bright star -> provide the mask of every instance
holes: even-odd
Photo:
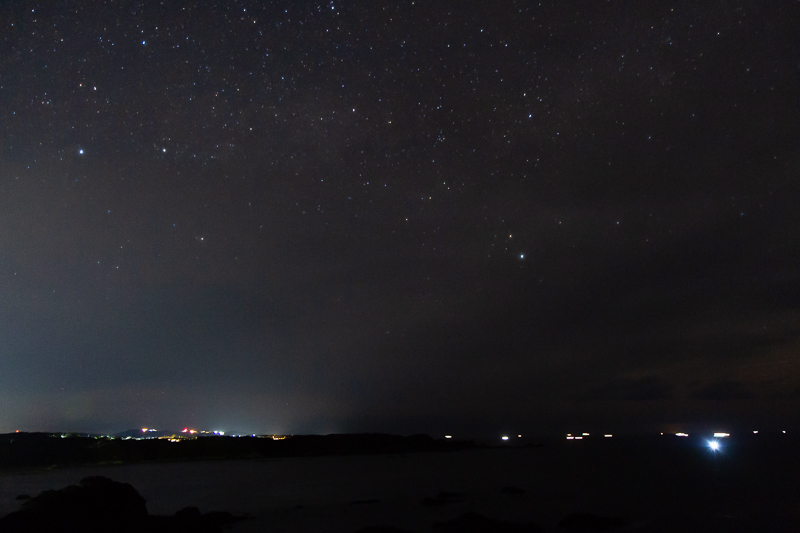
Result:
[[[84,153],[84,150],[83,149],[79,149],[78,153],[81,155],[85,154]]]
[[[714,451],[718,451],[720,447],[719,442],[715,440],[711,440],[713,441],[708,441],[708,445],[711,450]]]

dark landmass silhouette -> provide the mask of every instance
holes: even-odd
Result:
[[[619,517],[612,517],[598,516],[586,513],[575,513],[567,516],[556,525],[558,529],[572,531],[607,531],[623,527],[625,523],[623,519]]]
[[[93,476],[82,479],[78,485],[71,485],[59,490],[48,490],[24,502],[19,510],[0,518],[0,531],[7,533],[19,533],[57,531],[78,531],[90,533],[112,530],[120,532],[184,532],[214,533],[223,531],[223,526],[248,518],[235,516],[226,512],[214,512],[202,514],[196,507],[188,507],[179,511],[173,516],[156,516],[148,514],[145,501],[131,484],[117,482],[102,476]]]
[[[0,435],[0,469],[6,470],[36,467],[69,466],[92,464],[112,464],[220,459],[248,459],[334,455],[431,452],[440,452],[462,450],[477,447],[473,441],[434,439],[427,435],[402,436],[382,434],[346,434],[293,436],[277,440],[255,437],[213,436],[171,442],[167,439],[154,438],[141,440],[82,436],[66,436],[44,433],[13,433]]]
[[[486,532],[507,533],[543,533],[544,529],[534,524],[522,524],[493,519],[478,513],[466,513],[456,518],[445,522],[434,523],[433,528],[445,533],[482,533]]]

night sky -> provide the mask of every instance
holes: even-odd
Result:
[[[800,423],[800,47],[797,2],[415,1],[397,2],[1,2],[0,11],[0,430],[118,431],[143,426],[267,433],[393,432],[468,435],[576,430],[667,430],[705,424],[719,428],[785,429]]]

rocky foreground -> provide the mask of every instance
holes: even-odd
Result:
[[[21,496],[25,500],[20,509],[0,519],[0,531],[11,533],[22,533],[52,531],[77,531],[89,533],[112,530],[119,532],[172,532],[189,531],[201,533],[221,532],[224,525],[248,519],[225,512],[202,513],[195,507],[187,507],[170,516],[148,515],[145,500],[131,484],[117,482],[102,476],[85,477],[78,485],[71,485],[59,490],[48,490],[31,499]]]
[[[21,495],[23,502],[20,509],[0,519],[0,531],[7,533],[21,533],[55,531],[78,531],[90,533],[112,530],[119,532],[172,532],[214,533],[222,532],[224,527],[251,518],[220,511],[201,513],[197,507],[187,507],[170,516],[150,515],[147,510],[146,501],[131,484],[117,482],[101,475],[83,478],[77,485],[71,485],[59,490],[47,490],[33,498]],[[468,512],[454,519],[432,524],[433,528],[443,533],[541,533],[546,531],[536,524],[512,522],[490,518],[478,513]],[[558,529],[569,531],[596,531],[617,529],[625,525],[621,519],[581,514],[568,516],[558,524]],[[441,493],[435,497],[422,499],[422,506],[440,506],[462,501],[458,493]],[[382,525],[375,525],[359,529],[356,533],[405,533],[403,529]],[[510,488],[506,492],[512,493],[521,490]]]

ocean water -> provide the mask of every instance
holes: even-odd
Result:
[[[448,520],[467,512],[477,512],[492,518],[537,525],[554,532],[558,521],[572,512],[624,518],[627,531],[800,531],[800,450],[792,441],[762,443],[723,441],[720,452],[711,452],[701,440],[666,446],[652,440],[619,440],[615,442],[571,442],[536,448],[493,448],[457,452],[192,462],[79,467],[0,474],[0,515],[19,508],[16,496],[61,488],[92,474],[132,484],[146,500],[150,514],[171,514],[192,504],[204,512],[218,510],[251,515],[255,519],[234,525],[231,531],[352,531],[368,525],[390,525],[411,531],[433,532],[432,524]],[[459,493],[450,497],[451,502],[438,506],[421,506],[422,499],[434,497],[441,492]],[[509,486],[525,491],[515,495],[501,490]]]

